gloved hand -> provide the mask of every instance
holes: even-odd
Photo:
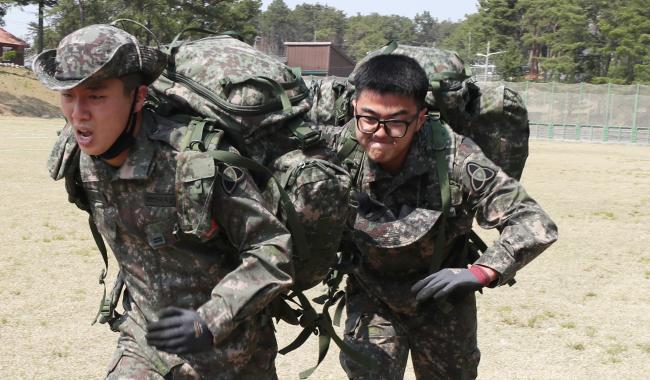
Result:
[[[411,291],[416,294],[416,301],[421,302],[432,298],[436,300],[443,300],[452,294],[457,295],[479,290],[489,284],[489,279],[484,273],[478,272],[483,270],[474,265],[471,269],[455,268],[446,268],[432,274],[416,283],[412,286]]]
[[[196,312],[192,310],[173,307],[167,307],[160,312],[158,321],[149,323],[147,327],[148,332],[146,336],[148,344],[168,353],[181,354],[202,351],[209,349],[213,343],[213,335],[209,330],[206,323]]]

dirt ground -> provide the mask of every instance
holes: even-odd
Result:
[[[518,284],[511,288],[489,289],[479,298],[479,343],[483,356],[479,370],[480,379],[647,379],[650,366],[650,147],[580,144],[533,141],[528,165],[523,180],[528,190],[546,209],[559,225],[560,241],[518,274]],[[102,291],[96,280],[102,264],[88,228],[85,215],[67,203],[63,183],[51,181],[46,172],[45,163],[56,132],[62,125],[62,120],[0,117],[0,232],[0,379],[101,379],[117,338],[105,325],[90,326]],[[277,358],[279,379],[296,379],[298,372],[316,363],[318,339],[312,339],[299,351]],[[324,363],[313,375],[313,379],[345,379],[338,364],[337,351],[334,345]],[[278,328],[280,345],[288,343],[298,331],[282,323]],[[410,365],[405,379],[415,379]],[[489,240],[496,235],[484,233]],[[111,262],[111,275],[116,265]]]

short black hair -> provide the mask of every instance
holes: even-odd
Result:
[[[425,104],[425,100],[429,86],[428,78],[424,70],[416,60],[408,56],[396,54],[382,54],[371,58],[360,66],[354,76],[353,81],[355,88],[355,96],[357,99],[364,90],[376,91],[380,94],[394,94],[412,97],[420,110]]]
[[[129,74],[119,77],[123,84],[124,94],[125,96],[129,96],[133,90],[138,88],[143,85],[145,85],[145,81],[144,76],[140,73],[133,73]]]

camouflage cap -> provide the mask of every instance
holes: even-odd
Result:
[[[165,54],[158,49],[138,44],[136,38],[123,30],[113,26],[104,24],[98,24],[82,28],[68,35],[62,39],[57,48],[45,51],[38,55],[34,61],[32,67],[39,80],[47,87],[53,90],[64,90],[73,88],[90,78],[97,80],[120,77],[127,74],[142,73],[147,85],[152,83],[162,72],[166,66],[167,58]]]
[[[390,222],[375,222],[367,219],[360,214],[356,217],[354,228],[357,235],[370,242],[375,246],[381,248],[396,248],[408,246],[419,240],[431,230],[443,213],[440,211],[416,208],[404,217]]]

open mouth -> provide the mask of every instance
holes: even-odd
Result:
[[[76,129],[75,134],[76,139],[79,145],[87,145],[91,143],[93,135],[91,131],[85,128],[78,128],[80,129]]]

